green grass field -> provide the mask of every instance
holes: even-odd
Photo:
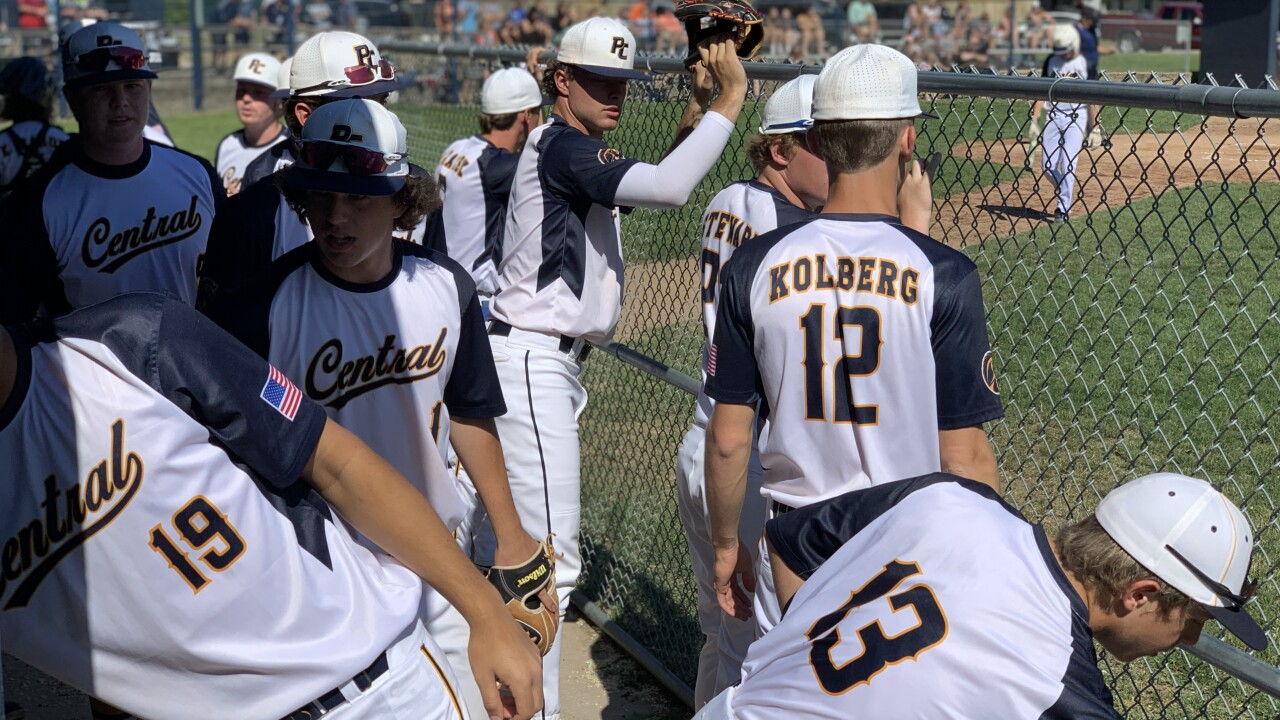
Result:
[[[1168,73],[1176,73],[1193,72],[1199,69],[1200,50],[1194,50],[1189,53],[1171,50],[1167,52],[1116,53],[1099,56],[1099,69],[1116,79],[1116,75],[1131,72],[1141,75],[1153,72]]]

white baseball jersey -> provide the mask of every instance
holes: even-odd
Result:
[[[438,243],[432,246],[457,261],[470,272],[479,290],[486,295],[496,294],[498,287],[497,264],[501,261],[507,204],[519,154],[498,148],[479,135],[455,141],[445,150],[436,171],[436,178],[442,205],[443,233],[432,236]]]
[[[939,718],[1006,718],[1010,720],[1119,720],[1110,693],[1098,669],[1087,607],[1059,566],[1042,527],[1030,524],[986,486],[939,473],[850,493],[771,519],[765,532],[782,561],[806,581],[793,598],[781,623],[750,647],[732,703],[733,717],[743,720],[772,720],[777,718],[931,720]]]
[[[614,195],[625,173],[638,161],[624,157],[602,140],[585,135],[554,114],[549,121],[532,131],[520,156],[508,204],[499,290],[492,307],[492,317],[520,329],[598,341],[611,335],[619,318],[623,288],[623,271],[618,208],[613,205]]]
[[[288,137],[287,131],[283,130],[269,143],[258,146],[251,146],[247,144],[243,128],[225,136],[217,146],[215,167],[228,196],[233,196],[240,191],[245,170],[252,161],[275,146],[286,141]]]
[[[702,311],[706,341],[703,351],[703,380],[705,384],[705,360],[715,328],[716,303],[720,272],[738,246],[759,235],[813,217],[814,213],[791,203],[778,190],[754,179],[731,184],[714,197],[703,214],[701,227]],[[695,411],[695,423],[705,428],[714,407],[714,401],[700,390]]]
[[[32,120],[16,123],[0,132],[0,191],[7,189],[11,185],[31,177],[51,159],[56,148],[69,139],[68,134],[58,127],[42,122]]]
[[[224,199],[223,189],[207,161],[179,150],[147,142],[138,161],[122,166],[102,165],[84,155],[76,140],[71,140],[36,182],[28,183],[6,199],[5,252],[11,256],[13,282],[1,283],[0,316],[30,315],[39,302],[54,312],[92,304],[123,292],[144,290],[164,291],[189,304],[195,304],[197,261],[205,250],[213,218]]]
[[[1046,66],[1046,77],[1061,78],[1088,79],[1089,75],[1086,59],[1078,54],[1070,60],[1065,60],[1059,55],[1054,54],[1048,60]],[[1082,120],[1086,111],[1084,104],[1057,101],[1046,103],[1047,118],[1055,114],[1063,114],[1080,113]]]
[[[904,226],[892,216],[825,214],[760,237],[738,250],[723,272],[714,340],[707,358],[705,392],[715,401],[746,404],[762,401],[761,413],[768,421],[759,438],[765,496],[794,508],[851,490],[940,470],[938,431],[968,427],[1001,417],[976,266],[962,254]]]
[[[139,718],[280,717],[352,678],[414,624],[422,582],[402,565],[357,546],[326,503],[298,477],[317,446],[326,416],[275,370],[197,312],[160,295],[131,293],[63,317],[36,343],[16,333],[19,368],[14,394],[0,410],[0,451],[7,464],[0,504],[0,542],[5,560],[0,578],[0,618],[6,652]]]
[[[378,283],[356,284],[337,278],[323,266],[317,246],[310,242],[277,260],[262,278],[219,303],[212,314],[231,332],[282,371],[335,420],[356,434],[423,492],[451,531],[461,522],[464,504],[452,475],[434,472],[447,464],[450,417],[493,418],[506,412],[474,285],[465,270],[446,257],[408,242],[395,242],[393,271]]]

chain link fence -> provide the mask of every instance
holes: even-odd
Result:
[[[1012,503],[1051,530],[1086,513],[1110,488],[1139,474],[1166,469],[1210,478],[1238,502],[1257,528],[1258,548],[1253,571],[1262,581],[1256,611],[1270,628],[1280,610],[1280,588],[1274,571],[1280,559],[1280,483],[1272,479],[1280,453],[1274,422],[1280,402],[1278,297],[1280,290],[1277,147],[1268,134],[1280,115],[1280,91],[1192,85],[1184,75],[1131,74],[1092,83],[955,71],[921,74],[922,105],[941,119],[919,122],[919,155],[943,154],[934,182],[937,214],[931,235],[970,256],[980,267],[1006,418],[988,427]],[[692,685],[702,638],[695,619],[695,588],[675,501],[675,452],[692,420],[694,398],[685,391],[599,353],[587,366],[583,380],[591,397],[582,422],[584,575],[580,589],[680,680]],[[731,146],[684,210],[632,212],[623,223],[627,292],[616,341],[695,378],[703,338],[699,317],[699,221],[702,208],[723,185],[753,175],[742,148],[777,83],[816,68],[752,63],[750,96]],[[1280,708],[1272,697],[1182,650],[1125,665],[1106,657],[1102,661],[1123,715],[1136,718],[1271,718]],[[399,65],[417,71],[419,82],[395,107],[409,129],[414,161],[432,167],[446,144],[474,129],[479,85],[497,57],[516,63],[524,55],[406,44],[384,47]],[[1093,105],[1102,124],[1103,142],[1078,154],[1076,198],[1067,219],[1054,221],[1056,187],[1042,167],[1042,148],[1028,140],[1033,101],[1050,98]],[[688,96],[688,80],[674,61],[641,59],[657,72],[653,83],[632,85],[622,124],[609,141],[626,155],[655,163],[667,148]],[[1277,655],[1271,648],[1252,669],[1274,677]]]

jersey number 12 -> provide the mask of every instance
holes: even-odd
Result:
[[[827,364],[824,354],[825,343],[826,303],[813,303],[799,319],[799,325],[803,333],[804,353],[805,415],[808,420],[874,425],[878,423],[878,404],[854,405],[850,378],[871,376],[878,370],[882,341],[880,312],[873,306],[838,306],[833,317],[834,337],[844,349],[844,353],[831,367],[832,409],[829,416],[827,410]],[[850,333],[847,328],[857,328],[857,345],[855,354],[849,354]]]

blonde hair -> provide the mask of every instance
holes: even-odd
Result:
[[[1162,617],[1166,618],[1176,610],[1186,610],[1196,603],[1160,578],[1128,554],[1105,530],[1093,514],[1086,519],[1063,528],[1058,534],[1056,540],[1058,558],[1064,570],[1071,574],[1089,590],[1100,607],[1113,609],[1119,603],[1125,590],[1135,581],[1155,578],[1162,586],[1156,600]]]
[[[797,134],[788,134],[768,135],[757,133],[750,138],[745,150],[747,158],[757,173],[759,173],[772,162],[772,149],[776,143],[779,153],[790,159],[799,148],[801,140]]]

